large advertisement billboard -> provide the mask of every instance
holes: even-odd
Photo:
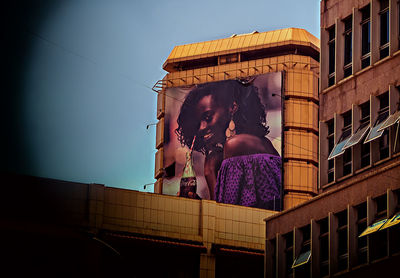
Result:
[[[216,200],[217,202],[276,210],[281,210],[282,181],[282,72],[274,72],[250,77],[243,79],[219,81],[184,87],[177,87],[169,88],[165,91],[166,97],[164,139],[164,162],[165,174],[163,180],[163,194],[182,196],[192,198]]]

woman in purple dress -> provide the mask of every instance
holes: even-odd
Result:
[[[266,124],[266,116],[265,109],[260,100],[257,89],[251,82],[242,82],[235,79],[199,85],[189,93],[181,107],[180,113],[177,121],[178,127],[175,131],[181,144],[190,147],[195,136],[194,150],[205,153],[204,173],[210,193],[210,198],[218,202],[269,209],[280,210],[281,167],[282,163],[281,158],[269,139],[265,136],[269,133],[269,128]]]

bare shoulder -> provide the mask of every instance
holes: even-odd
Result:
[[[275,149],[270,141],[266,138],[261,138],[254,135],[248,134],[238,134],[225,142],[224,149],[224,158],[227,158],[236,156],[253,154],[260,153],[264,153],[276,155],[279,155]]]

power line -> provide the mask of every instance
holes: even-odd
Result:
[[[48,39],[41,35],[26,28],[25,32],[47,43],[52,46],[62,50],[63,51],[92,64],[104,70],[105,70],[105,67],[101,67],[103,66],[95,60],[79,53],[75,51],[69,49],[60,44]],[[132,78],[132,77],[124,73],[112,71],[108,69],[106,71],[130,81],[151,90],[153,89],[149,86]]]

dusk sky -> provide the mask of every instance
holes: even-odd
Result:
[[[249,33],[255,30],[261,32],[291,27],[303,28],[319,38],[320,0],[242,1],[132,0],[31,1],[15,1],[7,11],[5,38],[3,53],[6,58],[4,79],[6,79],[3,105],[2,170],[31,175],[85,183],[98,183],[110,186],[145,191],[153,191],[152,184],[144,190],[144,185],[154,183],[155,126],[150,124],[156,123],[156,94],[151,87],[166,74],[162,65],[175,45],[225,38],[235,34]]]

